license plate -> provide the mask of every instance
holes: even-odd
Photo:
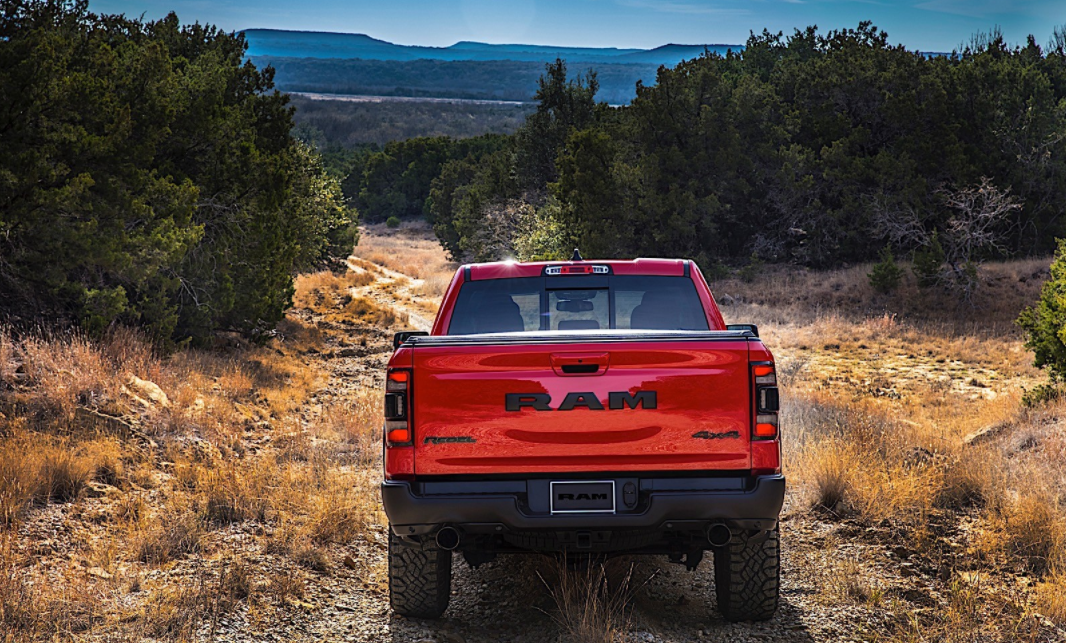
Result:
[[[552,481],[550,485],[551,501],[550,505],[552,514],[569,513],[615,513],[615,484],[613,480],[606,481]]]

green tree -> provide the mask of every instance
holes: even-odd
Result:
[[[1047,369],[1053,381],[1059,383],[1066,381],[1066,240],[1058,240],[1058,249],[1050,269],[1051,276],[1042,289],[1040,298],[1036,305],[1023,311],[1017,322],[1027,333],[1026,347],[1034,352],[1036,366]]]
[[[527,190],[543,190],[547,184],[557,179],[556,158],[572,130],[585,128],[595,118],[597,110],[595,96],[599,86],[595,72],[591,71],[568,80],[566,63],[561,58],[545,66],[545,74],[540,77],[534,98],[538,103],[536,111],[527,118],[526,123],[516,132],[516,170],[520,185]]]
[[[522,205],[519,200],[521,191],[513,173],[513,156],[509,150],[502,150],[482,158],[477,166],[470,183],[459,188],[453,198],[454,209],[452,223],[458,239],[457,245],[459,252],[456,258],[484,261],[505,258],[499,251],[510,247],[510,240],[505,243],[501,242],[501,231],[512,227],[499,225],[501,216],[518,210]],[[480,234],[491,224],[493,229],[489,235]],[[491,247],[483,247],[481,240],[491,240]]]
[[[505,146],[508,139],[498,135],[487,135],[469,139],[455,140],[446,137],[418,138],[388,143],[381,151],[369,151],[352,163],[352,173],[348,180],[348,191],[365,220],[375,222],[386,221],[389,217],[410,218],[430,216],[429,200],[433,180],[440,175],[444,165],[450,161],[470,157],[476,160]]]
[[[387,144],[381,151],[370,155],[366,160],[356,201],[357,206],[368,221],[383,221],[391,217],[406,218],[421,217],[432,179],[440,173],[441,167],[449,158],[452,141],[442,138],[421,138]]]
[[[754,253],[768,261],[791,261],[816,268],[866,260],[890,241],[896,247],[921,247],[917,259],[934,265],[920,278],[924,286],[943,277],[944,283],[968,298],[975,284],[975,265],[992,255],[1050,252],[1050,239],[1066,235],[1066,98],[1066,65],[1059,31],[1046,52],[1030,37],[1022,47],[1009,47],[998,33],[984,34],[953,55],[932,57],[891,44],[886,33],[865,21],[855,28],[824,32],[812,27],[791,34],[753,34],[742,53],[709,54],[659,72],[653,85],[638,84],[635,100],[618,109],[595,103],[596,77],[568,78],[562,60],[548,67],[539,85],[537,109],[513,137],[510,169],[521,200],[539,209],[551,198],[560,224],[587,252],[611,256],[670,255],[739,266]],[[474,230],[486,203],[497,209],[513,197],[471,184],[483,175],[468,164],[451,168],[439,209],[452,211],[458,195],[477,197],[463,208],[464,227]],[[445,244],[456,249],[464,238],[453,216],[438,220]],[[895,237],[901,226],[913,237],[904,243]],[[1003,204],[996,216],[982,202]],[[928,241],[933,230],[940,230],[937,245]],[[959,201],[977,195],[972,207]]]
[[[914,272],[919,288],[927,288],[941,283],[943,278],[943,268],[946,256],[939,239],[938,231],[934,230],[927,243],[915,250],[913,254],[912,270]]]
[[[900,284],[904,273],[896,262],[890,245],[886,245],[879,253],[879,262],[875,264],[868,275],[869,283],[874,290],[883,294],[887,294],[896,290]]]
[[[437,238],[452,259],[457,261],[461,256],[460,237],[455,225],[455,220],[459,202],[465,194],[469,184],[477,173],[477,162],[470,157],[462,159],[449,161],[442,167],[440,175],[431,182],[431,188],[427,203],[429,210],[428,218],[432,224]]]
[[[624,254],[632,245],[631,235],[635,232],[629,228],[625,201],[626,185],[618,175],[625,170],[616,160],[617,152],[615,139],[602,129],[587,129],[573,132],[557,161],[560,172],[560,179],[550,187],[558,202],[554,219],[562,226],[587,258],[608,258]]]
[[[514,241],[515,258],[523,261],[560,261],[569,259],[576,243],[562,222],[559,203],[554,199],[550,199],[542,207],[533,211],[532,215],[518,220]]]
[[[336,180],[329,179],[315,156],[291,137],[292,120],[286,97],[272,90],[272,72],[244,63],[244,38],[202,25],[182,26],[173,14],[155,23],[91,14],[85,1],[40,0],[8,3],[0,14],[0,187],[0,294],[8,321],[69,320],[95,331],[115,323],[140,325],[162,340],[206,340],[215,329],[231,329],[254,335],[269,330],[290,304],[293,271],[323,260],[331,252],[353,241],[354,214],[342,204]]]

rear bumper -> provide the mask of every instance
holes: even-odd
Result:
[[[621,531],[691,532],[702,531],[712,524],[723,523],[735,529],[762,531],[775,527],[785,498],[785,478],[781,474],[743,478],[618,478],[619,488],[626,482],[635,482],[640,490],[638,503],[628,509],[620,505],[616,513],[582,513],[552,514],[539,499],[544,480],[492,480],[456,482],[385,481],[381,487],[383,504],[393,530],[398,536],[417,536],[434,532],[444,525],[454,526],[470,533],[497,534],[509,532],[596,530]]]

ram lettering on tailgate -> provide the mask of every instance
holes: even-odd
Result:
[[[645,409],[657,409],[657,396],[656,391],[646,390],[632,394],[626,391],[610,392],[608,396],[608,410],[635,409],[639,407]],[[506,411],[520,411],[524,408],[530,408],[539,411],[552,411],[551,396],[545,393],[507,393],[506,398]],[[603,404],[594,392],[571,392],[566,395],[564,399],[555,410],[568,411],[577,408],[586,408],[592,410],[605,410]]]

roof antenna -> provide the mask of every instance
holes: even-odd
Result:
[[[571,259],[572,262],[584,261],[584,260],[580,253],[579,249],[575,248]]]

